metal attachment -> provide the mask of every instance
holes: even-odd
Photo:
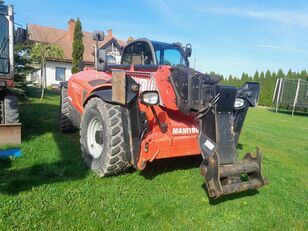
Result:
[[[205,180],[208,191],[210,197],[216,198],[220,196],[229,194],[236,193],[248,190],[255,190],[263,186],[269,182],[263,177],[262,170],[262,154],[258,148],[255,158],[251,153],[246,154],[243,160],[234,162],[233,164],[220,165],[219,160],[219,155],[216,150],[213,155],[205,158],[201,164],[200,171],[203,176]]]

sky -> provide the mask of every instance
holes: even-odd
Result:
[[[276,71],[281,67],[286,73],[290,68],[296,72],[308,68],[308,0],[220,0],[192,0],[188,1],[174,0],[106,0],[99,1],[89,0],[85,1],[61,0],[46,1],[40,0],[6,0],[5,2],[14,6],[15,12],[15,22],[24,25],[28,23],[67,29],[67,23],[70,18],[80,18],[84,31],[102,30],[106,31],[111,28],[115,37],[126,41],[129,36],[167,42],[180,42],[184,44],[191,43],[193,51],[190,60],[191,66],[202,72],[214,71],[225,76],[234,75],[239,76],[244,72],[253,75],[256,70],[267,70]]]

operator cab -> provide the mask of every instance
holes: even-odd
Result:
[[[138,39],[129,44],[124,48],[122,57],[121,64],[132,65],[130,64],[137,65],[168,65],[172,66],[181,65],[189,67],[189,63],[188,58],[191,54],[191,49],[190,45],[183,48],[180,43],[175,43],[171,44],[160,42],[155,41],[151,41],[147,39]]]

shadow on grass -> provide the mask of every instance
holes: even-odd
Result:
[[[196,168],[197,172],[199,167],[202,160],[201,154],[197,156],[182,157],[166,159],[156,160],[152,163],[148,163],[146,167],[143,171],[140,172],[140,176],[141,175],[147,179],[150,180],[154,179],[157,176],[163,174],[167,172],[170,172],[178,170],[183,170],[187,169]]]
[[[216,198],[213,198],[209,197],[209,194],[205,182],[204,184],[203,182],[202,187],[207,194],[207,195],[209,199],[209,203],[212,205],[217,205],[226,201],[230,201],[238,199],[245,197],[254,196],[260,193],[259,192],[258,190],[250,190],[241,192],[228,195],[223,196],[215,199]]]
[[[243,144],[238,143],[236,148],[242,150],[243,150]]]
[[[6,169],[11,167],[12,165],[12,160],[9,158],[4,158],[0,159],[0,169]]]
[[[47,184],[76,180],[84,178],[87,174],[88,170],[82,159],[81,154],[78,134],[63,134],[59,133],[58,125],[59,111],[59,106],[55,104],[50,104],[47,102],[41,103],[25,104],[21,106],[23,141],[22,147],[24,154],[21,160],[23,166],[28,166],[30,167],[10,169],[11,164],[8,158],[8,163],[1,163],[6,167],[0,168],[0,193],[7,194],[17,194],[20,192],[30,190],[35,187]]]

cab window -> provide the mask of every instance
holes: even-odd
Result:
[[[8,35],[8,22],[5,16],[0,15],[0,46],[1,44],[0,51],[0,73],[8,73],[9,71],[9,51],[8,40],[9,42]]]
[[[188,60],[187,59],[184,55],[182,49],[178,46],[176,45],[163,43],[159,42],[155,42],[153,41],[152,43],[154,48],[157,62],[157,64],[162,65],[168,65],[173,66],[180,65],[189,66]]]
[[[126,46],[123,52],[122,58],[122,62],[120,63],[125,64],[131,64],[132,62],[132,50],[133,44],[129,44],[131,45]]]
[[[164,52],[163,64],[168,65],[175,66],[179,64],[183,65],[185,64],[183,58],[183,57],[179,50],[173,49],[165,49]]]
[[[154,61],[152,55],[151,50],[148,44],[144,42],[136,42],[126,47],[123,53],[122,64],[134,64],[147,65],[154,64]]]

